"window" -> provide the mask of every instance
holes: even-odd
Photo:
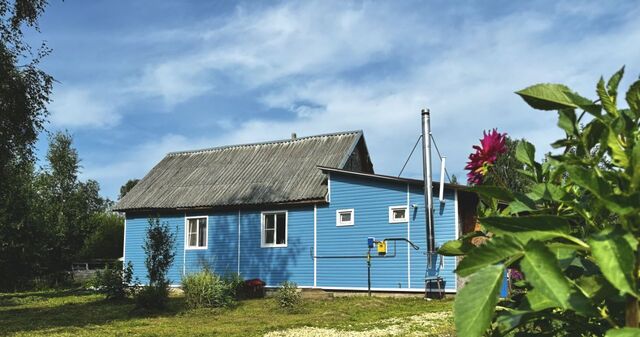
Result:
[[[336,226],[347,226],[354,225],[354,210],[352,209],[345,209],[341,210],[337,210],[336,213]]]
[[[287,247],[287,211],[281,211],[279,212],[262,212],[262,247]]]
[[[403,223],[408,222],[408,207],[406,206],[393,206],[389,207],[389,222],[392,223]]]
[[[207,217],[191,217],[186,219],[186,224],[187,228],[186,235],[186,249],[206,249],[207,247],[208,228],[207,223]]]

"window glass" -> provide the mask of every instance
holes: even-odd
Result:
[[[279,244],[285,244],[286,242],[286,216],[284,213],[280,213],[278,214],[277,215],[277,237],[276,243]]]
[[[266,214],[265,217],[265,229],[269,230],[269,229],[273,230],[274,228],[275,221],[274,220],[275,214]]]
[[[189,236],[188,245],[191,246],[196,246],[197,240],[197,223],[196,219],[189,219],[188,224],[189,222]]]
[[[207,224],[206,219],[202,218],[204,219],[197,219],[199,220],[198,245],[200,247],[205,247],[207,244]]]
[[[341,212],[340,215],[340,221],[343,223],[347,223],[351,221],[351,212]]]
[[[398,220],[402,220],[406,218],[405,209],[394,209],[393,211],[394,215],[394,219]]]

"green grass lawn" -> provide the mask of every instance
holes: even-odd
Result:
[[[454,335],[450,301],[428,301],[418,298],[388,298],[346,297],[318,300],[305,300],[304,305],[299,312],[291,314],[280,310],[273,299],[261,299],[241,301],[234,309],[212,309],[186,310],[182,297],[172,297],[168,309],[161,313],[142,313],[134,310],[134,304],[130,301],[116,303],[105,301],[102,295],[76,291],[45,291],[9,294],[0,294],[0,334],[20,336],[27,335],[67,336],[71,335],[90,336],[130,336],[262,336],[270,332],[269,336],[297,336],[302,335],[325,336],[332,335],[375,336],[450,336]]]

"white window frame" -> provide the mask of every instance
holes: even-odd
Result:
[[[206,250],[208,247],[208,239],[209,225],[208,216],[190,216],[185,218],[185,228],[184,232],[185,240],[184,244],[185,250]],[[189,245],[189,220],[193,219],[205,219],[206,223],[206,237],[205,246],[193,246]],[[201,230],[197,229],[196,233],[196,243],[199,242],[199,234]]]
[[[342,209],[336,210],[336,226],[340,227],[343,226],[353,226],[355,222],[355,217],[354,219],[355,213],[353,208],[351,209]],[[347,222],[342,222],[340,217],[341,213],[347,213],[347,212],[351,213],[351,220]]]
[[[388,213],[389,219],[389,223],[408,223],[409,221],[409,207],[406,205],[401,205],[399,206],[390,206],[389,209],[389,215]],[[400,220],[394,218],[393,215],[393,210],[404,209],[405,211],[405,218]]]
[[[261,212],[261,248],[284,248],[288,246],[288,210],[275,210],[273,211],[265,211]],[[265,216],[271,214],[285,214],[285,244],[269,243],[265,243]],[[277,229],[276,227],[274,235],[274,241],[277,241]],[[277,226],[277,221],[275,225]]]

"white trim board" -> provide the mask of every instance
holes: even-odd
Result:
[[[242,210],[238,209],[238,213],[237,232],[237,274],[240,275],[241,267],[240,260],[241,262],[241,211]]]
[[[309,286],[298,286],[298,288],[305,289],[310,289],[333,290],[356,291],[361,291],[365,292],[369,289],[366,287],[329,287],[321,286],[317,287]],[[422,288],[373,288],[372,286],[371,291],[390,292],[404,293],[409,292],[416,293],[424,293],[426,289]],[[456,293],[456,289],[444,288],[445,293]],[[279,286],[265,286],[265,288],[274,289],[280,288]]]
[[[124,228],[123,247],[123,268],[125,267],[127,263],[126,258],[126,241],[127,223],[127,219],[125,214],[124,223]]]
[[[313,261],[313,287],[317,287],[317,232],[317,204],[314,204],[313,223],[313,250],[314,254]]]

